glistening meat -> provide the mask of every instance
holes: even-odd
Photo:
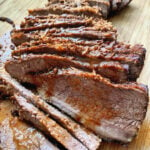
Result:
[[[46,99],[46,100],[73,117],[75,120],[81,123],[85,126],[91,129],[96,133],[106,139],[110,139],[117,140],[124,142],[130,142],[136,134],[144,118],[146,113],[148,100],[147,89],[144,85],[134,83],[118,84],[113,84],[99,75],[97,75],[76,69],[72,68],[55,68],[44,73],[40,73],[36,74],[26,73],[26,68],[21,69],[21,68],[16,67],[13,69],[7,69],[8,72],[14,77],[21,82],[25,82],[36,85],[40,95]],[[15,73],[19,72],[20,74]]]

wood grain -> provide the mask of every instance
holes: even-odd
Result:
[[[144,45],[144,46],[147,50],[147,54],[145,62],[144,68],[139,79],[138,78],[138,82],[146,84],[150,87],[150,66],[149,68],[150,62],[150,0],[133,0],[133,2],[126,8],[116,15],[110,18],[109,20],[112,21],[113,25],[117,27],[118,31],[118,36],[119,40],[128,42],[132,44],[139,43]],[[8,17],[15,21],[16,24],[19,24],[27,14],[27,9],[32,8],[41,7],[45,4],[46,0],[24,0],[26,1],[20,0],[0,0],[0,16],[3,16]],[[124,146],[120,145],[116,143],[107,143],[103,142],[101,147],[100,150],[150,150],[150,104],[149,106],[146,118],[142,126],[138,135],[132,143],[128,145]],[[8,25],[0,22],[0,36],[8,30],[12,27]]]

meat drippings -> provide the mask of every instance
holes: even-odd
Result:
[[[38,131],[34,128],[30,126],[30,125],[26,123],[21,121],[18,117],[13,117],[11,113],[15,108],[15,106],[9,101],[11,100],[0,100],[0,126],[5,124],[7,121],[7,129],[5,126],[5,129],[10,130],[7,134],[7,137],[8,135],[10,139],[9,141],[10,144],[10,140],[12,141],[13,145],[11,145],[11,148],[13,147],[14,149],[27,150],[32,150],[47,149],[51,149],[51,145],[50,145],[48,140]],[[0,144],[0,150],[1,148],[7,150],[10,148],[3,145],[5,144],[9,142],[8,141],[4,141],[7,142],[5,143],[1,139],[4,137],[0,136],[1,143]],[[11,137],[10,135],[11,133]]]

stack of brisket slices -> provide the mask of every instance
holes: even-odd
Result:
[[[30,122],[38,129],[48,136],[53,138],[65,148],[73,150],[86,149],[94,150],[98,148],[100,143],[100,138],[107,140],[116,140],[125,143],[130,142],[136,135],[145,117],[148,103],[148,92],[146,86],[135,82],[139,76],[143,66],[145,57],[146,50],[140,45],[133,46],[117,41],[117,36],[116,29],[108,22],[100,16],[106,17],[110,11],[121,8],[129,2],[128,0],[111,0],[111,2],[107,0],[76,0],[72,1],[62,0],[50,0],[45,8],[29,10],[29,14],[21,24],[20,29],[14,29],[11,34],[11,38],[16,47],[12,54],[12,58],[5,63],[5,69],[7,73],[3,70],[1,74],[1,91],[7,91],[6,95],[13,95],[13,100],[17,107],[20,118]],[[26,87],[33,87],[33,92],[30,91],[20,84],[26,85]]]

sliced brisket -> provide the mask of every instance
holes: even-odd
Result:
[[[101,13],[103,17],[106,18],[108,16],[110,7],[110,3],[109,0],[60,0],[62,1],[55,0],[51,0],[53,1],[49,1],[49,4],[48,2],[47,6],[52,7],[58,7],[59,4],[59,9],[60,7],[62,11],[63,9],[62,13],[65,10],[70,9],[68,8],[73,9],[82,9],[83,13],[84,12],[88,11],[86,9],[87,7],[92,8],[93,8],[97,9],[97,13],[98,11],[100,15]],[[87,15],[86,12],[85,14]]]
[[[88,16],[89,17],[94,15],[96,17],[102,17],[102,13],[101,8],[100,8],[96,6],[94,7],[95,6],[90,6],[89,3],[85,2],[84,4],[82,1],[82,5],[80,5],[81,4],[79,0],[78,2],[80,3],[77,4],[75,1],[71,1],[67,0],[68,1],[64,1],[64,3],[61,3],[63,1],[60,1],[60,3],[56,3],[52,4],[53,3],[49,3],[46,8],[41,8],[30,10],[29,9],[29,14],[34,16],[39,15],[40,15],[59,14],[57,15],[66,14],[71,14]],[[105,5],[107,6],[105,7],[107,7],[108,4],[108,8],[109,7],[109,3]],[[103,11],[107,13],[107,11],[105,10]],[[81,6],[79,6],[77,5],[80,4],[79,5]]]
[[[126,143],[130,142],[137,133],[145,117],[148,103],[148,94],[147,87],[141,84],[133,83],[116,84],[111,82],[123,82],[136,80],[141,72],[144,63],[145,53],[145,49],[140,45],[131,46],[117,41],[117,36],[116,31],[110,23],[100,17],[107,17],[109,12],[119,10],[128,4],[130,0],[64,0],[50,0],[45,8],[29,10],[29,15],[17,30],[13,30],[11,34],[12,42],[16,45],[16,49],[12,53],[13,58],[5,64],[5,69],[9,74],[20,82],[27,84],[34,85],[37,96],[22,86],[5,72],[0,75],[0,91],[6,91],[5,95],[14,95],[14,101],[17,107],[20,117],[24,120],[31,122],[34,126],[42,131],[50,137],[52,137],[67,149],[83,149],[96,150],[100,144],[100,139],[88,130],[91,130],[104,139],[115,140]],[[77,122],[83,125],[76,124]]]
[[[65,67],[64,68],[70,67],[74,67],[80,69],[84,71],[93,72],[97,73],[112,80],[112,81],[119,82],[125,82],[128,78],[129,74],[128,70],[129,71],[128,65],[123,65],[118,62],[109,61],[105,61],[99,62],[98,63],[93,61],[93,67],[90,62],[90,61],[85,60],[81,61],[77,59],[73,59],[69,57],[63,57],[55,55],[46,54],[42,55],[33,55],[31,54],[26,57],[22,56],[22,58],[19,57],[14,59],[14,61],[7,62],[6,66],[6,70],[10,70],[16,74],[16,72],[14,72],[16,69],[17,68],[19,69],[26,74],[30,73],[37,74],[41,72],[45,72],[52,69],[56,67],[59,68]]]
[[[90,15],[89,14],[84,12],[88,11],[84,8],[88,7],[97,9],[97,13],[98,11],[100,15],[101,13],[103,17],[106,18],[113,12],[111,11],[118,11],[125,7],[126,6],[132,1],[130,0],[52,0],[52,1],[50,0],[48,4],[47,5],[48,8],[57,8],[52,10],[51,13],[55,11],[55,13],[60,13],[61,12],[57,11],[56,10],[60,9],[62,14],[63,13],[65,12],[70,13],[74,13],[71,11],[69,11],[69,8],[79,10],[81,8],[84,13],[82,14],[86,15]],[[36,14],[34,11],[34,15]]]
[[[145,49],[140,45],[130,46],[129,44],[125,44],[121,42],[116,42],[116,31],[109,22],[102,19],[97,19],[89,18],[81,16],[63,14],[63,15],[36,16],[26,17],[25,22],[21,24],[21,29],[13,31],[11,36],[13,43],[17,46],[16,50],[12,52],[12,56],[17,56],[30,53],[37,54],[53,54],[58,55],[64,57],[71,57],[71,61],[81,65],[90,71],[94,71],[99,74],[110,79],[114,82],[134,81],[138,78],[141,71],[144,63],[145,53]]]
[[[148,101],[147,90],[145,86],[134,83],[122,84],[113,84],[99,75],[97,75],[76,69],[71,68],[55,69],[48,71],[50,72],[44,73],[34,74],[26,73],[27,67],[21,70],[21,67],[15,67],[12,69],[6,69],[10,74],[21,82],[27,82],[36,85],[39,92],[42,97],[45,97],[49,103],[51,103],[67,113],[73,117],[77,121],[83,124],[87,127],[91,129],[104,138],[109,139],[118,140],[124,142],[130,142],[137,132],[145,116]],[[30,65],[27,66],[30,68]],[[20,74],[15,73],[19,72]]]
[[[81,142],[90,150],[95,150],[99,147],[100,143],[100,139],[88,130],[83,127],[61,112],[52,106],[48,104],[43,100],[39,97],[33,94],[33,93],[22,86],[16,81],[10,77],[7,73],[3,71],[3,72],[0,76],[1,76],[1,80],[3,83],[3,85],[7,86],[8,92],[9,90],[10,95],[15,95],[13,94],[18,93],[27,99],[29,100],[27,101],[33,104],[42,110],[56,120],[65,128],[77,139]],[[13,90],[13,91],[11,90],[12,88]]]
[[[33,55],[26,56],[26,54],[36,54],[35,57],[36,59],[37,55],[36,57],[37,53],[40,60],[40,56],[41,54],[41,59],[43,59],[44,55],[47,60],[49,55],[49,54],[54,55],[56,55],[52,57],[56,57],[60,58],[60,57],[65,60],[68,61],[70,66],[85,69],[90,71],[94,71],[99,74],[100,74],[105,77],[106,77],[115,82],[124,82],[128,80],[133,80],[135,81],[138,77],[141,71],[144,64],[145,52],[146,52],[142,45],[136,45],[132,47],[129,45],[117,42],[109,42],[100,44],[96,44],[91,46],[85,44],[92,44],[91,42],[87,43],[85,42],[81,43],[82,45],[77,44],[69,40],[55,39],[57,40],[50,38],[52,39],[47,40],[50,42],[42,42],[37,42],[32,44],[29,47],[25,45],[17,50],[13,51],[14,63],[21,65],[21,60],[24,61],[25,59],[28,64],[27,60],[30,60],[35,56]],[[8,62],[6,66],[10,66],[9,63],[12,65],[13,63],[13,59],[12,62]],[[45,64],[47,68],[48,69],[48,65]],[[30,71],[32,72],[32,68]]]
[[[51,136],[57,140],[60,143],[67,149],[78,150],[89,150],[77,140],[68,133],[67,130],[64,129],[58,124],[43,113],[36,108],[35,106],[30,103],[28,103],[28,100],[23,97],[19,95],[15,94],[15,103],[17,107],[19,112],[19,116],[23,119],[30,122],[36,127],[45,133],[46,135]]]
[[[26,149],[31,150],[59,150],[51,143],[51,139],[49,140],[46,139],[44,135],[40,132],[38,131],[29,124],[20,120],[18,117],[18,113],[16,112],[16,108],[14,104],[12,102],[12,97],[7,97],[7,99],[0,99],[0,149],[3,150],[22,150]]]
[[[31,16],[26,18],[25,22],[22,23],[21,28],[22,29],[14,30],[12,33],[12,39],[13,43],[17,46],[25,42],[29,42],[39,40],[50,36],[55,37],[71,37],[77,39],[75,38],[92,39],[102,39],[115,40],[117,35],[116,34],[116,29],[112,27],[111,23],[108,22],[102,19],[98,19],[90,18],[79,17],[75,15],[60,15],[62,16],[54,15],[49,15],[51,16],[47,16],[40,17],[42,16],[31,17]]]
[[[33,128],[26,124],[22,122],[17,118],[9,117],[9,120],[8,117],[8,113],[11,113],[7,110],[2,110],[5,112],[7,111],[7,117],[2,122],[1,120],[0,127],[0,149],[5,150],[27,149],[38,150],[58,150],[58,148],[57,148],[49,141],[39,132],[37,131]],[[3,106],[5,106],[4,104]],[[1,109],[3,109],[2,107]]]

